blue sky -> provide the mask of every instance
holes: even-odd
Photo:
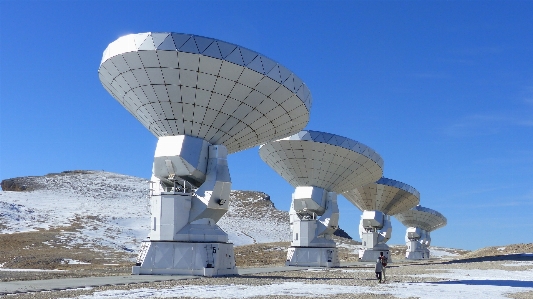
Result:
[[[149,178],[157,139],[105,91],[99,81],[97,72],[103,51],[111,41],[129,33],[170,31],[197,34],[227,41],[255,50],[279,62],[297,74],[310,87],[314,100],[308,129],[333,133],[362,142],[377,151],[385,161],[384,176],[412,185],[421,193],[421,205],[440,211],[448,218],[448,226],[432,233],[433,245],[473,249],[486,246],[533,242],[533,61],[533,1],[58,1],[0,0],[0,179],[77,169],[103,170]],[[230,155],[229,162],[234,189],[265,191],[279,209],[289,210],[293,188],[260,159],[256,148]],[[341,226],[356,239],[360,211],[340,196]],[[392,244],[402,244],[406,228],[394,220]]]

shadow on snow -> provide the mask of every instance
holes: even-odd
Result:
[[[455,285],[475,285],[488,286],[511,287],[533,288],[533,281],[528,281],[506,280],[459,280],[455,281],[451,281],[431,282],[431,284]]]

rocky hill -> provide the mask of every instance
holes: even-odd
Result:
[[[149,230],[149,180],[109,172],[76,170],[48,174],[44,176],[30,176],[3,180],[1,183],[3,191],[0,195],[0,233],[14,233],[44,229],[77,227],[74,232],[64,237],[67,244],[80,243],[97,246],[102,246],[130,252],[136,251],[139,242],[146,237]],[[261,192],[233,190],[231,194],[231,202],[229,211],[219,222],[220,227],[227,232],[232,242],[236,245],[273,242],[282,242],[290,240],[288,212],[277,210],[267,194]]]
[[[498,257],[512,255],[522,254],[527,253],[533,257],[533,243],[523,243],[521,244],[512,244],[504,246],[494,246],[482,248],[471,252],[467,252],[466,254],[462,255],[462,258],[467,259],[487,258],[492,257]]]

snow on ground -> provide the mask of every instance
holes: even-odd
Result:
[[[90,264],[92,263],[83,262],[78,260],[70,259],[63,259],[61,262],[61,264],[67,264],[71,265],[78,264]]]
[[[339,248],[345,248],[355,253],[357,253],[361,248],[362,250],[362,246],[360,245],[349,244],[343,243],[338,243],[337,246]]]
[[[66,270],[62,270],[54,269],[50,270],[44,269],[14,269],[4,268],[0,268],[0,271],[9,272],[59,272],[68,271]]]
[[[147,234],[149,226],[147,204],[148,181],[144,179],[107,172],[88,172],[84,173],[54,175],[32,178],[45,188],[29,192],[4,191],[0,193],[0,217],[2,221],[3,227],[0,233],[11,233],[31,231],[41,228],[46,229],[53,227],[68,226],[76,220],[82,221],[86,228],[76,233],[78,242],[88,242],[121,250],[131,251]]]
[[[516,261],[512,263],[503,264],[501,265],[509,267],[526,266],[533,266],[533,261]]]
[[[64,232],[63,237],[68,239],[67,247],[76,243],[101,245],[123,251],[135,252],[143,239],[148,235],[150,222],[149,207],[149,181],[145,179],[101,171],[85,171],[77,173],[58,174],[29,178],[43,188],[29,192],[0,191],[0,233],[4,234],[31,231],[55,227],[68,226],[77,221],[82,222],[84,227],[76,232]],[[281,223],[276,217],[270,218],[270,214],[281,213],[274,208],[265,209],[261,217],[246,218],[242,208],[237,207],[233,210],[230,203],[230,216],[224,216],[219,223],[222,229],[228,233],[230,241],[237,245],[283,241],[290,240],[289,226],[288,222]]]
[[[86,299],[93,298],[141,298],[148,297],[167,298],[171,297],[218,298],[248,298],[256,296],[291,296],[314,297],[326,297],[337,294],[355,294],[359,293],[388,294],[402,298],[414,297],[425,298],[438,298],[442,299],[453,298],[507,298],[505,294],[531,291],[533,287],[533,269],[521,271],[462,269],[454,269],[441,273],[424,274],[424,276],[447,279],[443,281],[427,283],[390,283],[379,285],[375,287],[359,286],[346,286],[327,284],[307,284],[303,282],[287,282],[283,283],[257,286],[249,285],[202,285],[178,286],[166,289],[154,289],[146,288],[123,291],[113,290],[99,292],[89,295],[78,297]],[[352,270],[356,271],[369,271],[367,270]]]
[[[277,210],[270,201],[264,198],[269,196],[261,192],[257,192],[234,190],[230,194],[231,200],[229,211],[217,223],[224,231],[228,233],[229,240],[237,246],[258,243],[263,243],[287,241],[291,240],[288,212]]]
[[[228,233],[230,241],[234,243],[237,246],[258,243],[281,242],[290,240],[290,227],[288,222],[281,223],[277,221],[273,221],[269,219],[248,219],[241,217],[224,217],[217,223],[221,228]]]
[[[462,281],[488,281],[492,280],[503,281],[524,281],[529,283],[530,287],[533,287],[533,269],[522,271],[514,271],[495,269],[459,269],[443,270],[446,271],[441,273],[442,269],[428,269],[428,271],[440,271],[437,273],[413,275],[413,277],[434,277],[438,278]]]
[[[454,257],[459,256],[459,254],[450,252],[446,250],[438,249],[434,249],[430,247],[429,249],[430,251],[430,257],[433,258],[439,258],[450,257]]]

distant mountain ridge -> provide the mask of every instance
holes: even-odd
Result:
[[[79,226],[75,235],[70,235],[70,242],[86,242],[128,251],[136,251],[141,240],[145,238],[149,231],[149,181],[145,179],[103,171],[74,170],[40,176],[21,177],[2,180],[1,185],[3,191],[0,195],[0,233],[22,232],[41,228]],[[233,190],[230,195],[231,201],[229,210],[218,223],[221,228],[228,233],[231,242],[237,245],[286,241],[290,241],[289,215],[287,211],[277,210],[267,194],[262,192]],[[340,229],[337,233],[345,238],[347,234]]]

